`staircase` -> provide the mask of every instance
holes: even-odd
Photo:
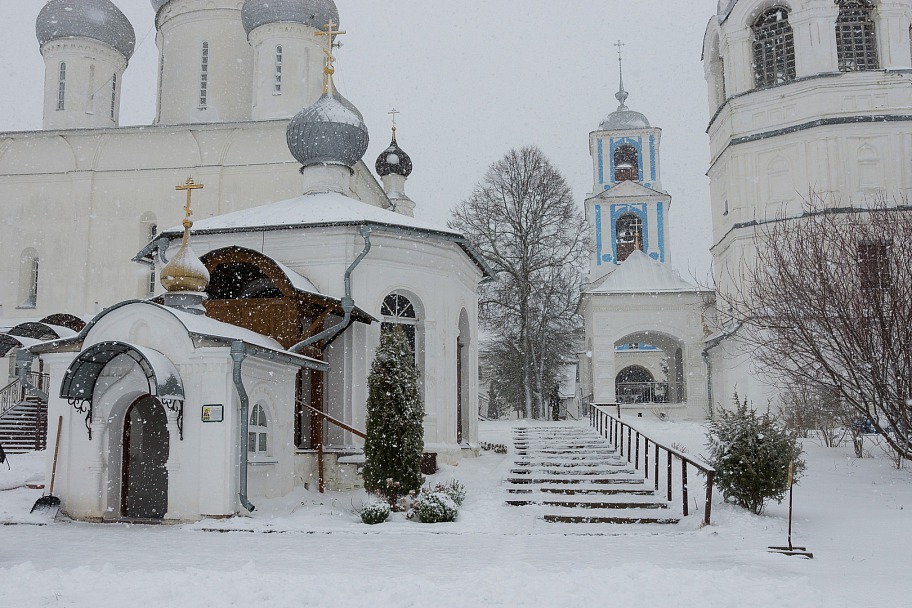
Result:
[[[19,384],[16,380],[0,391],[0,443],[8,454],[19,454],[32,451],[45,449],[47,437],[47,404],[29,393],[24,394]]]
[[[656,495],[652,483],[648,484],[593,428],[578,426],[531,426],[514,429],[515,463],[507,479],[507,505],[536,509],[545,522],[556,523],[613,524],[676,524],[680,518],[669,510],[669,503]]]

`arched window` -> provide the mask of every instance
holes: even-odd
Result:
[[[796,76],[794,40],[793,32],[788,20],[788,10],[783,7],[774,7],[762,13],[752,26],[753,34],[753,56],[755,83],[757,87],[767,87],[785,83],[794,80]]]
[[[209,73],[208,69],[209,65],[209,43],[203,41],[201,51],[200,89],[199,98],[199,109],[204,111],[207,107],[208,99],[208,77]]]
[[[642,220],[638,215],[631,213],[626,213],[618,218],[616,222],[617,260],[621,262],[625,261],[634,250],[643,250],[643,224]]]
[[[283,46],[277,45],[275,52],[275,66],[274,89],[274,94],[279,95],[282,91],[282,80],[283,58]]]
[[[614,154],[615,176],[615,182],[630,181],[639,181],[639,162],[638,151],[634,146],[627,144],[623,144],[616,148]]]
[[[65,100],[66,78],[66,62],[61,62],[59,66],[58,77],[57,111],[61,111],[65,109]]]
[[[402,295],[393,293],[389,295],[385,298],[381,307],[381,314],[383,317],[383,321],[381,325],[381,331],[387,330],[395,325],[401,326],[404,331],[409,343],[413,356],[416,352],[416,329],[418,321],[416,312],[412,303],[409,299]]]
[[[268,423],[265,408],[260,404],[256,404],[251,411],[248,428],[248,454],[268,455]]]
[[[27,248],[22,254],[20,260],[20,295],[19,299],[21,307],[29,308],[33,308],[37,306],[37,302],[39,279],[39,258],[36,250],[32,248]]]
[[[874,70],[879,68],[876,43],[875,25],[872,18],[873,4],[870,0],[839,0],[839,13],[836,23],[836,35],[838,64],[840,71],[846,72],[851,71]]]

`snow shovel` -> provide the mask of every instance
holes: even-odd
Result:
[[[792,543],[792,519],[793,509],[792,492],[794,479],[793,476],[793,463],[790,463],[788,474],[789,498],[788,546],[772,546],[768,547],[770,553],[777,553],[790,556],[798,556],[813,560],[814,554],[807,551],[806,547],[800,546],[794,546]]]
[[[62,416],[59,416],[57,429],[50,487],[48,493],[40,497],[34,504],[30,512],[41,511],[47,512],[54,511],[59,508],[61,502],[60,498],[53,495],[56,474],[62,425]]]

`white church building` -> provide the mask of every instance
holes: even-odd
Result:
[[[49,443],[62,423],[56,489],[66,514],[88,520],[191,520],[252,510],[258,498],[281,496],[301,485],[331,489],[356,486],[369,369],[383,329],[402,325],[413,349],[425,405],[425,450],[452,464],[477,449],[477,286],[492,273],[460,233],[412,217],[415,204],[404,192],[413,164],[394,137],[375,164],[382,186],[363,162],[369,134],[359,110],[335,89],[333,48],[339,17],[333,0],[154,0],[160,61],[157,123],[144,127],[118,127],[119,87],[135,41],[129,22],[109,0],[50,0],[39,14],[36,30],[47,68],[44,131],[0,134],[0,197],[9,204],[0,267],[2,315],[41,336],[9,335],[5,355],[18,354],[24,372],[40,372],[44,383],[31,392],[47,397]],[[183,216],[183,228],[163,229]]]
[[[669,243],[671,197],[663,188],[661,176],[661,129],[652,126],[644,115],[626,107],[627,94],[621,76],[617,110],[609,114],[589,136],[590,152],[593,162],[593,190],[585,201],[585,212],[590,228],[591,253],[588,280],[583,288],[579,310],[584,320],[586,343],[579,365],[583,400],[597,404],[617,404],[629,414],[698,419],[706,413],[709,372],[702,355],[708,316],[711,312],[712,294],[682,278],[672,267]]]
[[[717,13],[710,18],[702,46],[711,120],[709,124],[713,270],[718,289],[724,293],[733,289],[744,268],[753,263],[758,234],[771,222],[787,221],[803,213],[802,201],[812,190],[837,207],[863,215],[866,203],[882,196],[891,201],[912,194],[912,0],[720,0]],[[776,400],[776,392],[738,341],[739,330],[725,310],[719,310],[719,326],[706,343],[707,359],[712,368],[713,403],[726,406],[735,391],[759,404]]]

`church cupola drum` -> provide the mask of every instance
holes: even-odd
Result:
[[[304,105],[312,104],[321,95],[323,59],[321,32],[328,22],[339,23],[339,13],[333,0],[245,0],[241,13],[242,23],[254,55],[252,119],[263,120],[290,118]]]
[[[118,126],[121,83],[124,71],[133,53],[136,41],[133,27],[123,13],[109,0],[50,0],[40,11],[36,21],[36,34],[45,62],[44,129],[99,128]]]
[[[174,124],[233,122],[251,120],[252,99],[253,50],[247,41],[241,18],[241,3],[237,0],[151,0],[152,7],[155,11],[156,42],[159,50],[157,124]]]

